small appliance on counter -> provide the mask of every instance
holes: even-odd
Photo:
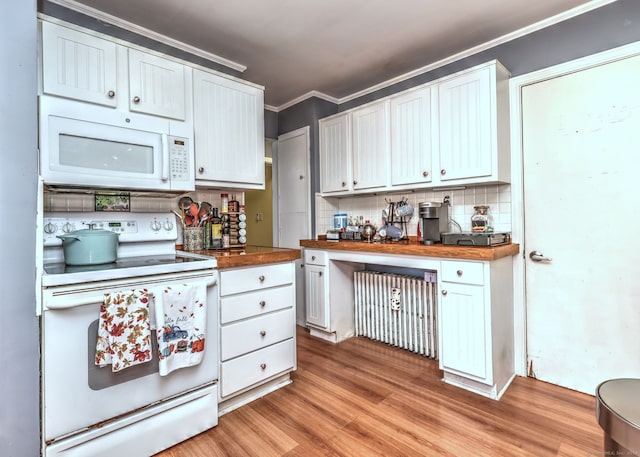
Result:
[[[442,235],[448,231],[449,219],[449,209],[450,207],[448,203],[430,202],[421,202],[419,205],[420,226],[423,239],[422,244],[429,245],[442,242]]]
[[[470,246],[496,246],[511,243],[511,234],[508,232],[464,232],[460,233],[446,233],[442,234],[442,241],[443,245]]]

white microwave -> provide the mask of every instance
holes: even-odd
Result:
[[[151,116],[121,111],[53,97],[41,96],[39,119],[40,174],[45,184],[62,186],[161,191],[194,191],[195,185],[193,127],[187,123]]]

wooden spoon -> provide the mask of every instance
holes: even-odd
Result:
[[[199,208],[197,203],[193,202],[189,207],[189,212],[193,218],[193,222],[192,226],[196,228],[199,224]]]

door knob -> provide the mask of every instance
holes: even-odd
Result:
[[[544,256],[541,252],[537,251],[531,251],[529,255],[530,259],[537,262],[546,261],[550,261],[553,259]]]

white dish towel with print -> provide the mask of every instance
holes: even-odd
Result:
[[[205,346],[206,300],[206,285],[203,281],[201,284],[179,284],[162,287],[162,293],[156,297],[155,306],[156,333],[158,342],[159,374],[165,376],[177,369],[198,365],[202,360]]]
[[[152,355],[151,346],[151,331],[149,314],[150,305],[153,301],[153,294],[146,289],[141,289],[109,293],[105,294],[100,309],[98,332],[96,344],[95,364],[102,367],[110,364],[114,373],[127,368],[151,360]]]

